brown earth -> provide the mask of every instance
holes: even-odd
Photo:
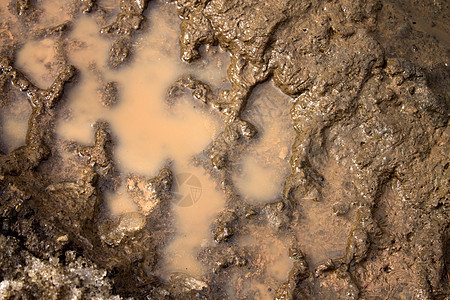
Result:
[[[215,246],[201,249],[198,257],[210,269],[201,281],[187,274],[173,273],[168,282],[153,273],[162,248],[173,232],[170,202],[172,175],[170,165],[152,178],[134,178],[144,186],[134,194],[140,205],[154,201],[156,206],[143,220],[127,215],[112,219],[105,214],[102,194],[116,185],[119,176],[114,163],[114,135],[103,121],[97,124],[94,146],[56,143],[53,127],[58,116],[58,103],[64,100],[64,91],[77,83],[77,71],[66,63],[63,36],[71,30],[71,21],[52,28],[36,28],[34,24],[41,16],[34,1],[3,1],[0,14],[5,15],[0,34],[0,104],[5,106],[17,96],[16,89],[26,94],[32,108],[25,145],[8,153],[0,152],[0,221],[0,296],[5,299],[113,298],[186,299],[258,299],[262,296],[243,283],[229,288],[229,282],[235,278],[263,278],[265,263],[258,260],[260,249],[241,246],[237,241],[256,225],[273,232],[288,243],[293,267],[286,282],[268,292],[274,299],[448,299],[450,293],[449,184],[449,132],[448,125],[449,93],[449,10],[447,1],[299,0],[175,0],[180,22],[180,57],[188,63],[200,57],[202,44],[218,45],[232,53],[227,75],[232,87],[224,91],[190,77],[179,79],[168,92],[168,97],[176,97],[187,89],[193,90],[193,96],[213,109],[224,121],[224,130],[209,148],[199,155],[197,163],[204,166],[220,183],[227,198],[226,209],[219,215],[213,229]],[[256,127],[241,117],[254,87],[269,80],[292,99],[291,118],[297,135],[292,144],[291,173],[286,179],[282,199],[262,206],[248,205],[237,193],[231,179],[232,164],[258,135]],[[110,66],[118,69],[132,58],[133,44],[140,29],[145,31],[147,0],[121,0],[116,20],[108,26],[106,19],[113,12],[103,7],[104,1],[82,0],[72,2],[70,14],[73,20],[81,13],[92,13],[105,22],[102,32],[114,41],[110,54]],[[302,246],[306,242],[297,238],[312,201],[349,226],[344,255],[313,266]],[[26,39],[50,36],[61,44],[55,68],[59,75],[48,89],[39,88],[14,67],[14,55]],[[73,152],[70,175],[62,171],[60,152],[63,148]],[[116,87],[105,87],[104,101],[113,102]]]

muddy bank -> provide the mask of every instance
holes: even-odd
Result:
[[[27,96],[31,110],[23,146],[8,148],[5,134],[1,135],[0,170],[1,211],[0,260],[0,296],[5,299],[65,298],[210,299],[444,299],[450,294],[449,196],[448,63],[448,4],[444,1],[330,1],[258,0],[202,1],[114,1],[74,1],[60,5],[65,12],[49,23],[50,13],[46,1],[2,1],[1,8],[0,104],[5,111],[19,97]],[[70,65],[70,50],[81,46],[69,37],[87,14],[110,44],[105,67],[118,73],[139,58],[140,39],[149,29],[151,10],[180,18],[179,47],[181,60],[196,65],[218,45],[230,54],[226,87],[198,74],[186,74],[167,87],[166,102],[172,105],[191,93],[196,108],[222,120],[213,141],[189,160],[192,165],[205,171],[202,191],[210,199],[222,198],[213,203],[220,212],[204,211],[215,220],[204,228],[209,237],[196,237],[180,230],[181,200],[196,202],[195,196],[180,199],[180,182],[184,182],[172,157],[151,176],[122,171],[117,151],[120,145],[113,125],[101,118],[94,125],[95,136],[91,146],[56,135],[58,121],[70,118],[71,111],[66,109],[67,94],[81,84],[86,72],[91,71],[99,85],[98,99],[108,110],[120,105],[123,86],[105,78],[101,65],[91,65],[85,70]],[[55,54],[43,62],[46,77],[36,85],[15,63],[26,42],[49,39]],[[261,194],[249,191],[251,179],[236,180],[251,167],[242,162],[247,157],[267,159],[268,168],[281,171],[266,174],[283,185]],[[110,193],[125,194],[136,207],[136,211],[112,215],[105,200]],[[187,257],[192,255],[197,267],[177,271],[176,247],[182,247],[195,240]],[[286,151],[283,139],[272,147],[277,135],[286,134],[290,143]],[[278,124],[283,124],[273,135],[265,135]],[[180,233],[190,238],[178,240]]]

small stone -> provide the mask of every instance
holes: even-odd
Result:
[[[178,292],[188,292],[193,290],[200,291],[201,291],[208,288],[208,285],[204,282],[189,275],[181,272],[175,272],[170,275],[170,279],[169,280],[172,285],[174,289],[178,289],[182,290]]]
[[[63,235],[57,238],[57,242],[63,243],[68,241],[68,235]]]
[[[289,256],[291,259],[298,260],[304,259],[305,257],[304,253],[299,249],[295,247],[290,247],[289,250]]]
[[[145,226],[146,221],[145,217],[141,213],[135,212],[129,212],[131,213],[126,213],[122,215],[121,215],[117,229],[118,230],[133,232],[137,231],[141,229]]]

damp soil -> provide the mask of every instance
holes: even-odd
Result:
[[[449,111],[450,68],[449,11],[448,1],[386,0],[177,0],[80,0],[66,1],[0,0],[0,299],[448,299],[450,294]],[[177,107],[176,121],[184,114],[213,125],[202,127],[175,126],[161,116],[160,106],[170,111]],[[122,153],[124,137],[137,137],[144,157],[128,167]],[[62,124],[85,119],[91,131],[92,138],[79,139],[61,134]],[[160,69],[146,71],[144,55],[153,55],[152,49],[178,58],[160,63]],[[128,109],[130,121],[117,121],[109,115],[122,108]],[[128,99],[146,99],[148,93],[164,102],[151,106]],[[144,108],[152,110],[137,128],[127,127],[130,122],[143,118]],[[161,43],[145,43],[148,33],[160,34]],[[159,134],[164,147],[144,146]],[[85,48],[88,61],[75,54]],[[127,203],[114,206],[114,199],[126,199]],[[199,140],[194,143],[182,140],[191,135]],[[92,98],[96,105],[81,106]],[[165,70],[176,74],[167,79]],[[147,81],[154,83],[145,91]]]

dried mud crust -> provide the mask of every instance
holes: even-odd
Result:
[[[0,155],[1,230],[0,241],[0,295],[7,299],[20,295],[24,298],[139,298],[164,299],[259,298],[253,289],[228,288],[233,276],[264,281],[268,262],[261,258],[260,248],[240,246],[237,241],[257,225],[286,238],[293,267],[284,283],[280,282],[270,295],[277,299],[380,299],[392,297],[400,299],[446,299],[449,293],[449,167],[448,92],[434,78],[448,79],[448,68],[433,69],[440,58],[423,58],[421,68],[385,51],[389,45],[400,55],[401,46],[381,39],[376,15],[382,9],[378,1],[210,0],[181,0],[176,2],[178,13],[182,20],[180,38],[181,58],[189,63],[199,57],[199,47],[204,44],[219,45],[232,54],[228,75],[232,88],[222,91],[190,76],[181,77],[168,92],[170,102],[186,89],[192,90],[194,97],[222,117],[225,129],[207,150],[197,157],[197,163],[204,165],[221,184],[227,199],[226,208],[218,217],[213,228],[214,245],[200,250],[198,257],[210,269],[204,277],[197,278],[181,273],[173,273],[168,282],[154,275],[159,253],[173,230],[170,206],[172,175],[170,164],[152,179],[131,175],[127,177],[126,191],[141,208],[140,212],[109,219],[102,211],[103,196],[107,191],[116,190],[120,177],[114,163],[114,138],[107,123],[97,122],[94,145],[65,145],[76,158],[71,180],[62,180],[46,161],[55,162],[61,150],[55,139],[53,127],[64,88],[77,74],[73,67],[65,65],[49,89],[38,88],[13,66],[12,59],[0,56],[0,79],[2,93],[14,86],[28,96],[32,109],[25,146]],[[258,135],[257,128],[241,117],[253,88],[270,79],[286,94],[292,97],[291,117],[297,135],[292,147],[291,175],[286,179],[283,196],[264,206],[251,206],[241,199],[231,181],[232,164]],[[352,225],[348,235],[346,254],[340,258],[334,257],[316,266],[308,265],[308,256],[296,234],[303,219],[305,202],[314,200],[328,206],[326,199],[332,199],[336,218],[347,218]],[[102,30],[115,39],[111,54],[111,66],[115,68],[127,60],[135,30],[140,28],[148,1],[122,0],[116,21]],[[105,86],[105,106],[115,103],[116,86]],[[33,13],[32,1],[17,1],[18,14]],[[81,0],[82,12],[95,11],[99,3]],[[437,45],[437,54],[443,55],[442,47]],[[2,48],[2,53],[12,53],[11,49]]]

